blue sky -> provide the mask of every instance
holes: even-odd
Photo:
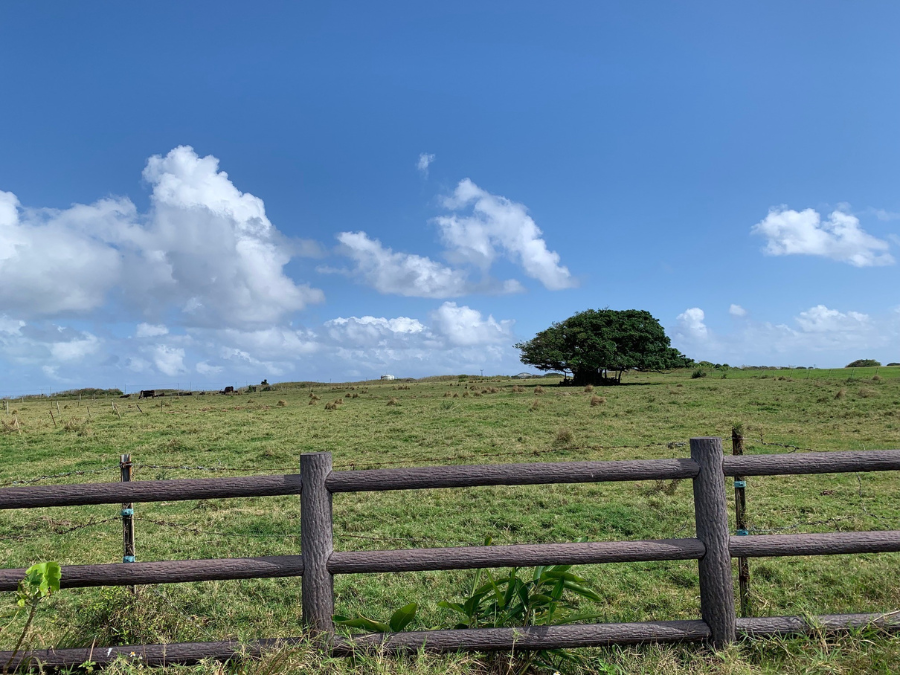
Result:
[[[647,309],[665,325],[676,346],[695,359],[744,364],[840,366],[857,357],[900,362],[900,154],[898,5],[891,3],[559,3],[480,3],[251,3],[56,4],[7,2],[0,5],[0,58],[4,104],[0,113],[0,395],[77,386],[213,386],[262,380],[344,379],[468,372],[511,373],[523,370],[512,344],[579,310],[602,307]]]

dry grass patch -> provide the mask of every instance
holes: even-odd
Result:
[[[560,428],[557,432],[555,438],[555,443],[559,445],[563,445],[567,446],[572,444],[575,438],[574,434],[572,430],[568,428]]]
[[[276,403],[277,407],[284,407],[287,405],[285,400],[281,399]]]
[[[590,402],[591,407],[594,407],[602,405],[606,403],[606,398],[595,395],[591,395]]]
[[[536,395],[540,395],[544,394],[544,390],[542,386],[541,385],[537,385],[534,389],[534,394]]]
[[[592,393],[594,390],[594,386],[589,384],[590,385],[585,386],[584,388],[584,392],[588,393]]]
[[[388,406],[395,406],[399,405],[399,400],[395,397],[390,397],[386,404]]]

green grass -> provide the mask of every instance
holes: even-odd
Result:
[[[37,482],[43,484],[118,480],[118,454],[131,453],[137,465],[135,480],[295,472],[302,452],[332,451],[335,469],[449,464],[685,457],[691,436],[717,435],[728,439],[733,423],[743,424],[748,454],[790,452],[794,447],[818,451],[899,448],[900,434],[900,368],[870,369],[829,371],[727,371],[692,380],[690,369],[666,375],[628,374],[624,386],[595,389],[606,403],[591,407],[591,393],[541,380],[458,384],[455,379],[424,382],[351,385],[282,384],[263,394],[153,399],[63,400],[12,400],[0,431],[0,483],[75,471],[99,471]],[[498,544],[685,537],[694,532],[690,481],[673,484],[631,483],[476,488],[334,495],[335,549],[360,550],[478,544],[488,535]],[[67,646],[116,643],[258,638],[299,635],[300,579],[276,579],[165,585],[142,589],[135,612],[122,611],[129,600],[123,589],[70,589],[53,598],[38,618],[37,635],[43,644]],[[136,504],[137,560],[251,556],[298,552],[299,501],[298,497]],[[889,611],[900,607],[900,553],[751,560],[753,606],[758,615]],[[749,478],[746,494],[752,532],[814,532],[899,529],[896,473]],[[700,672],[889,672],[900,669],[900,648],[892,638],[860,636],[836,641],[756,641],[715,656],[698,647],[575,651],[598,671],[600,660],[626,672],[680,672],[665,665]],[[0,564],[8,569],[51,558],[65,565],[120,561],[121,533],[116,505],[4,511],[0,517]],[[603,596],[603,622],[695,618],[700,614],[695,561],[582,566],[579,570]],[[393,609],[414,600],[422,606],[412,629],[450,626],[451,618],[436,602],[460,597],[472,571],[337,576],[337,612],[384,618]],[[475,672],[498,664],[473,657],[423,657],[409,661],[363,661],[326,665],[339,671],[382,672]],[[324,404],[343,395],[344,404],[326,412]],[[862,652],[871,653],[874,666],[859,666]],[[295,671],[308,655],[290,654]],[[11,647],[12,635],[2,634],[3,649]],[[310,390],[322,399],[308,406]],[[878,670],[876,655],[891,667]]]

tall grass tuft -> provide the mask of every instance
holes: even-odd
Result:
[[[587,393],[592,393],[594,390],[594,386],[589,384],[584,387],[584,392]]]
[[[537,385],[534,389],[534,394],[536,395],[540,395],[544,394],[544,390],[542,386],[541,385]]]
[[[594,407],[602,405],[606,403],[606,398],[595,395],[591,395],[590,402],[591,407]]]
[[[834,399],[836,400],[840,400],[846,397],[846,388],[842,388],[835,394]]]
[[[560,428],[557,432],[555,438],[555,442],[560,445],[564,445],[566,446],[571,445],[574,441],[574,434],[571,429],[567,428]]]

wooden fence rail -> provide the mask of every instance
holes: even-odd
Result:
[[[724,456],[719,438],[691,438],[691,459],[515,464],[332,472],[330,452],[301,455],[301,473],[286,475],[8,488],[0,490],[0,509],[300,494],[302,555],[64,566],[62,587],[117,586],[214,580],[302,576],[303,622],[336,656],[374,647],[397,651],[425,648],[434,651],[524,649],[543,649],[651,642],[704,641],[721,648],[741,635],[799,634],[812,628],[800,617],[735,618],[731,558],[885,552],[900,551],[900,531],[740,536],[729,536],[724,477],[900,470],[900,450],[744,456]],[[555,564],[583,564],[698,559],[701,620],[459,630],[416,631],[346,638],[333,635],[333,575]],[[351,552],[333,551],[332,494],[336,492],[693,478],[696,531],[695,538],[638,541],[459,547]],[[146,663],[192,663],[204,658],[228,659],[236,654],[255,655],[279,645],[295,643],[309,637],[239,643],[234,642],[139,645],[85,649],[42,650],[28,655],[49,666],[72,665],[90,659],[102,665],[120,654],[137,654]],[[817,619],[826,629],[841,630],[872,624],[891,630],[900,628],[897,612],[885,615],[826,615]],[[24,569],[0,570],[0,591],[14,590]],[[0,652],[0,663],[11,655]]]

